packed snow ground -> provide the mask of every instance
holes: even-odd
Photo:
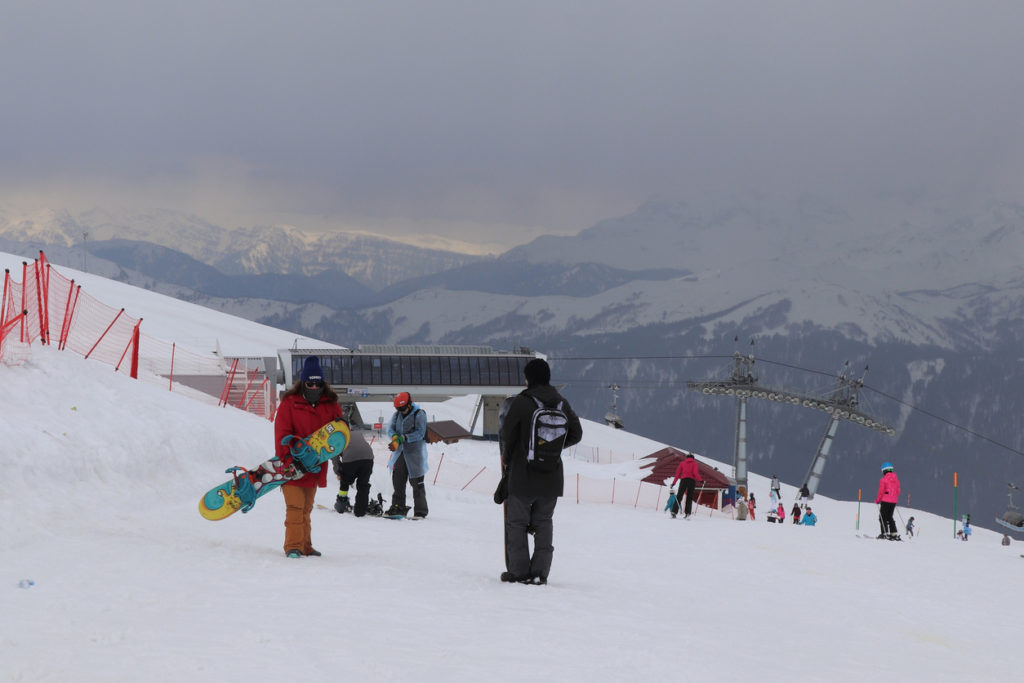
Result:
[[[316,508],[312,536],[323,557],[288,560],[282,554],[284,505],[280,494],[270,493],[249,513],[210,523],[196,511],[201,493],[223,480],[228,465],[254,465],[272,452],[272,424],[236,409],[211,407],[66,352],[35,346],[27,364],[0,368],[0,461],[5,477],[0,513],[0,679],[14,681],[175,681],[256,680],[363,681],[611,681],[716,679],[830,681],[880,680],[925,681],[1006,680],[1024,674],[1019,645],[1023,543],[1000,546],[1001,534],[978,528],[969,542],[954,541],[952,520],[901,508],[902,520],[914,514],[920,533],[910,542],[892,543],[857,537],[857,503],[817,498],[813,505],[820,524],[813,528],[713,518],[700,509],[692,520],[670,519],[666,513],[561,500],[555,516],[555,557],[549,586],[503,585],[501,509],[487,495],[429,486],[430,518],[419,522],[354,517]],[[627,452],[638,437],[585,421],[583,445]],[[462,442],[445,453],[468,464],[492,465],[498,458],[494,443]],[[636,476],[634,464],[597,465],[568,460],[566,471]],[[466,399],[428,406],[432,417],[468,420]],[[175,329],[209,328],[220,314],[196,308]],[[860,505],[861,533],[877,534],[874,504]],[[765,508],[769,481],[755,474],[751,485]],[[377,466],[374,488],[390,498],[387,472]],[[317,501],[330,507],[337,487],[333,475]],[[870,502],[876,482],[856,482]],[[650,452],[651,441],[641,440],[634,450]],[[783,487],[788,512],[794,488]]]

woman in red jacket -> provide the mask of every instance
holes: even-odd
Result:
[[[900,491],[899,481],[891,463],[885,462],[882,466],[882,476],[879,483],[879,487],[875,502],[880,505],[879,515],[880,519],[881,532],[878,539],[901,540],[893,517]]]
[[[275,418],[276,455],[283,459],[289,456],[289,446],[282,444],[282,440],[289,435],[307,437],[329,422],[343,418],[337,395],[324,381],[320,364],[316,355],[305,358],[300,378],[283,396]],[[317,488],[326,487],[327,467],[321,464],[319,473],[308,473],[298,479],[290,481],[281,486],[286,505],[284,550],[287,557],[293,558],[322,555],[311,545],[311,526],[310,517]]]
[[[672,486],[674,488],[677,481],[681,480],[681,485],[671,512],[673,519],[679,511],[678,502],[682,497],[684,492],[687,494],[684,509],[684,518],[688,518],[691,514],[692,502],[695,490],[696,482],[703,480],[699,472],[699,468],[697,462],[692,454],[688,454],[680,463],[676,471]]]

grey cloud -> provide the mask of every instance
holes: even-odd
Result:
[[[1019,34],[1024,6],[1014,3],[987,5],[985,10],[959,2],[858,3],[754,2],[507,3],[435,2],[185,2],[174,3],[18,3],[0,23],[0,87],[6,105],[0,109],[0,175],[18,188],[96,181],[128,193],[167,186],[167,197],[197,197],[274,214],[316,215],[325,222],[399,221],[404,227],[491,224],[579,229],[658,192],[699,193],[750,187],[771,192],[843,192],[908,187],[963,193],[1016,188],[1023,173],[1020,114],[1024,100]],[[217,168],[230,169],[230,177],[216,181]]]

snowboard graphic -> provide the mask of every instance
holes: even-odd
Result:
[[[205,518],[211,520],[221,520],[240,510],[247,512],[254,506],[257,499],[288,481],[304,476],[303,468],[311,472],[319,472],[322,465],[332,457],[341,453],[349,441],[350,435],[348,424],[341,420],[334,420],[304,439],[293,435],[285,437],[281,443],[289,447],[290,456],[283,461],[276,456],[260,464],[257,468],[250,470],[240,467],[231,467],[224,471],[232,474],[232,479],[208,491],[199,501],[199,512]]]

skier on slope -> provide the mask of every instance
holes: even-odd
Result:
[[[893,517],[900,492],[900,484],[891,462],[884,462],[881,468],[882,476],[879,482],[879,487],[875,502],[880,505],[879,513],[881,532],[878,538],[897,541],[901,540]]]
[[[684,518],[690,518],[696,482],[703,482],[697,462],[691,452],[684,458],[677,467],[671,487],[674,488],[677,482],[682,481],[677,496],[676,504],[672,507],[671,516],[675,518],[679,510],[679,501],[686,493],[686,500],[684,508]]]

